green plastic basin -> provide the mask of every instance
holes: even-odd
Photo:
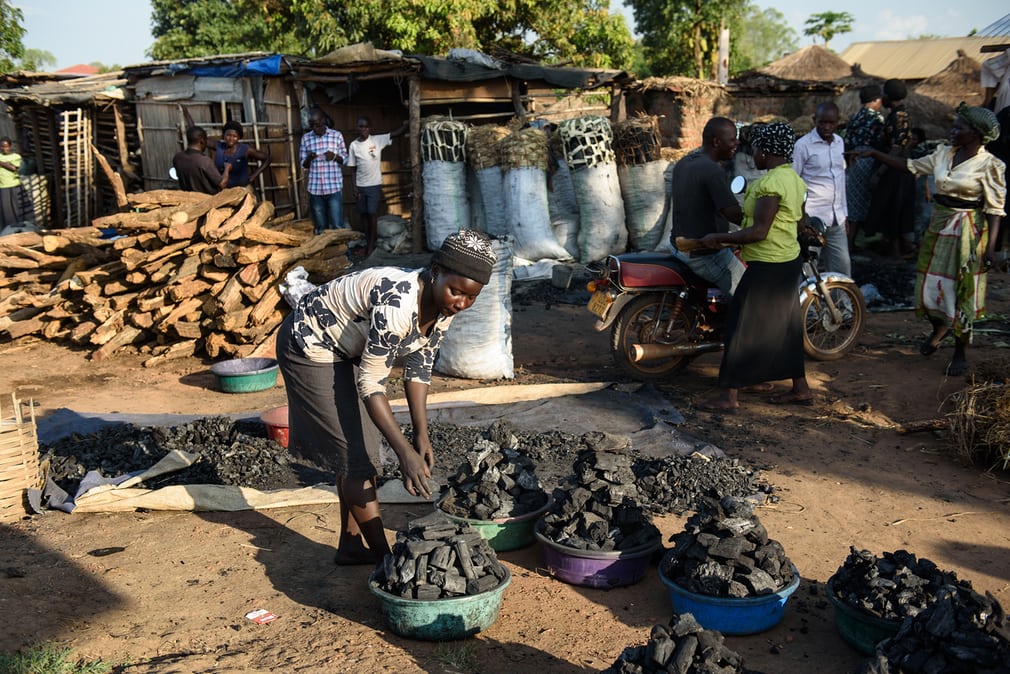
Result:
[[[511,575],[506,567],[506,576],[497,587],[479,594],[427,601],[403,598],[386,592],[379,587],[376,577],[379,571],[373,572],[368,581],[369,590],[379,599],[382,616],[392,632],[407,638],[430,641],[441,641],[458,640],[472,636],[490,627],[498,619],[504,590],[511,583]]]
[[[241,393],[254,392],[269,389],[276,385],[279,370],[277,360],[266,358],[245,358],[225,361],[212,365],[210,370],[217,377],[218,385],[221,391],[231,393]]]
[[[445,495],[436,502],[436,509],[449,520],[457,524],[463,523],[477,530],[496,552],[500,552],[518,549],[531,545],[535,540],[534,529],[537,519],[551,507],[553,500],[549,494],[545,494],[545,504],[534,511],[515,517],[490,520],[483,520],[463,518],[448,513],[440,508]]]
[[[850,605],[836,596],[833,586],[834,575],[827,581],[826,589],[829,600],[835,608],[835,619],[838,630],[843,639],[860,653],[867,656],[874,655],[877,644],[897,634],[902,621],[882,619]]]

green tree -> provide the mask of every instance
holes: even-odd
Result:
[[[23,14],[20,8],[14,6],[7,0],[0,0],[0,72],[11,72],[15,66],[15,60],[20,59],[24,53],[23,39],[25,32],[23,25]]]
[[[828,49],[829,41],[836,35],[851,32],[854,18],[849,12],[835,12],[829,11],[811,15],[805,22],[804,35],[818,37],[824,39],[824,47]]]
[[[19,62],[19,66],[22,70],[39,72],[46,71],[55,67],[57,63],[56,57],[50,51],[31,48],[26,48]]]
[[[749,4],[748,0],[627,0],[627,4],[632,8],[637,30],[641,33],[646,58],[654,73],[668,75],[686,75],[703,79],[715,79],[717,72],[719,32],[723,25],[731,25],[740,20]]]
[[[794,29],[789,26],[782,12],[772,8],[764,9],[752,4],[747,6],[741,17],[730,25],[730,74],[734,75],[761,67],[798,48],[799,37]]]
[[[397,0],[185,0],[152,0],[154,44],[149,53],[156,60],[252,51],[272,51],[316,57],[352,43],[370,41],[378,48],[402,50],[406,53],[444,54],[454,46],[488,51],[497,47],[535,58],[602,67],[624,68],[630,63],[632,40],[622,16],[609,13],[609,0]]]

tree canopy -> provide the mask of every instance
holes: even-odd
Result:
[[[824,40],[824,47],[828,48],[829,41],[836,35],[852,32],[852,25],[855,19],[849,12],[837,12],[829,11],[811,15],[805,22],[804,35],[820,37]]]
[[[638,31],[641,35],[643,57],[651,72],[658,75],[681,75],[714,80],[717,74],[719,33],[724,26],[730,30],[730,73],[734,74],[761,66],[796,48],[798,37],[779,11],[772,9],[762,10],[749,0],[626,0],[632,9]]]
[[[148,53],[155,59],[183,58],[253,51],[273,51],[316,57],[352,43],[369,41],[379,48],[400,50],[406,53],[443,54],[458,47],[488,51],[499,48],[550,62],[568,62],[585,66],[623,68],[631,63],[632,38],[622,16],[609,11],[609,0],[373,0],[233,0],[152,0],[152,33],[156,40]]]
[[[23,25],[23,14],[20,8],[12,6],[8,0],[0,0],[0,72],[9,72],[15,68],[15,60],[20,59],[24,53],[23,39],[25,32]]]

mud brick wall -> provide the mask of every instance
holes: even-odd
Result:
[[[681,149],[688,149],[700,146],[702,129],[707,121],[714,116],[729,116],[732,101],[723,90],[714,90],[710,92],[697,94],[671,91],[666,89],[649,89],[626,92],[626,112],[629,117],[642,113],[657,116],[663,146]]]

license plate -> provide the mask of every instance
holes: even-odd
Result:
[[[588,306],[589,311],[601,319],[604,319],[611,305],[611,301],[607,292],[595,291],[590,299]]]

